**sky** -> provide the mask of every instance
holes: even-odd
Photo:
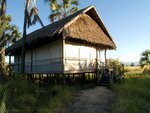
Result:
[[[117,50],[108,50],[107,53],[107,58],[119,58],[120,61],[125,62],[138,62],[140,58],[141,53],[145,50],[150,48],[150,0],[79,0],[79,9],[85,8],[86,7],[90,5],[94,5],[96,8],[104,24],[117,46]],[[8,4],[7,13],[11,15],[13,20],[10,24],[14,24],[18,26],[20,32],[22,32],[23,30],[24,13],[23,15],[25,4],[25,0],[8,0],[7,3]],[[44,24],[45,25],[51,24],[48,18],[51,12],[48,3],[44,3],[44,0],[37,0],[37,5],[36,3],[39,13],[39,15]],[[27,33],[29,33],[42,27],[37,23],[36,25],[31,27],[27,29]]]

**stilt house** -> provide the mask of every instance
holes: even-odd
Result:
[[[95,72],[95,70],[99,67],[100,63],[100,52],[104,50],[110,49],[114,49],[117,47],[116,46],[100,18],[94,6],[90,6],[88,7],[83,9],[67,17],[60,20],[28,34],[26,39],[25,48],[25,73],[30,74],[34,74],[43,73],[43,74],[50,73],[57,74],[78,73]],[[21,57],[22,39],[21,39],[8,48],[6,50],[6,55],[14,56],[14,60],[13,69],[16,73],[21,71]]]

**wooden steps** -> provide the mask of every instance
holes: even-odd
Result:
[[[102,77],[99,83],[100,86],[109,86],[110,84],[110,77],[108,76],[102,76]]]

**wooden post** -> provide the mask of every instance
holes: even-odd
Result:
[[[98,69],[98,49],[96,49],[96,64],[95,77],[95,81],[97,85],[97,79],[99,67]]]
[[[11,55],[9,55],[9,76],[12,76],[11,69],[12,71],[11,60]]]
[[[62,67],[62,72],[64,73],[64,69],[65,69],[65,63],[66,63],[66,56],[65,56],[65,36],[64,35],[62,36],[63,38],[62,38],[62,66],[64,66]],[[62,33],[63,34],[63,33]]]
[[[49,81],[48,74],[47,75],[47,81],[46,79],[48,85]]]
[[[92,80],[94,80],[94,73],[92,73]]]
[[[65,74],[63,74],[63,86],[65,86]]]
[[[11,65],[11,55],[9,55],[9,65]]]
[[[98,70],[98,50],[96,48],[96,70]]]
[[[31,58],[30,69],[32,73],[33,70],[33,49],[31,49]]]
[[[17,57],[17,62],[18,60],[17,64],[18,62],[17,68],[18,72],[20,72],[19,68],[20,70],[19,66],[20,68],[20,63],[19,54]]]
[[[30,74],[31,80],[33,83],[33,74]]]
[[[33,82],[35,82],[35,74],[33,74]]]
[[[54,74],[54,85],[57,85],[57,81],[56,74]]]
[[[98,80],[98,75],[96,71],[95,76],[95,84],[97,84]]]
[[[88,73],[88,80],[90,80],[90,73]]]
[[[81,68],[82,68],[80,62],[80,48],[78,48],[78,61],[79,71],[81,72],[82,71]]]
[[[54,86],[55,84],[55,74],[52,74],[52,79]]]
[[[49,82],[51,85],[51,74],[49,74]]]
[[[107,58],[106,54],[107,50],[105,49],[104,55],[105,59],[105,67],[107,67]]]
[[[27,80],[30,81],[30,77],[29,76],[31,75],[27,74]]]
[[[86,80],[85,75],[85,73],[83,73],[81,74],[82,78],[81,76],[82,80],[82,83],[85,84],[85,78]]]
[[[75,75],[73,73],[73,86],[75,83]]]
[[[39,74],[39,85],[41,85],[41,74]]]
[[[70,74],[68,74],[68,83],[70,86]]]
[[[59,84],[59,74],[57,74],[56,77],[57,84]]]

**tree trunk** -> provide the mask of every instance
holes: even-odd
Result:
[[[5,69],[5,48],[1,46],[0,47],[0,81],[4,78],[6,70]]]
[[[26,28],[27,24],[26,21],[27,23],[26,19],[27,21],[26,13],[26,9],[24,12],[24,20],[23,33],[22,47],[21,60],[21,73],[24,73],[25,71],[25,48],[26,34]]]

